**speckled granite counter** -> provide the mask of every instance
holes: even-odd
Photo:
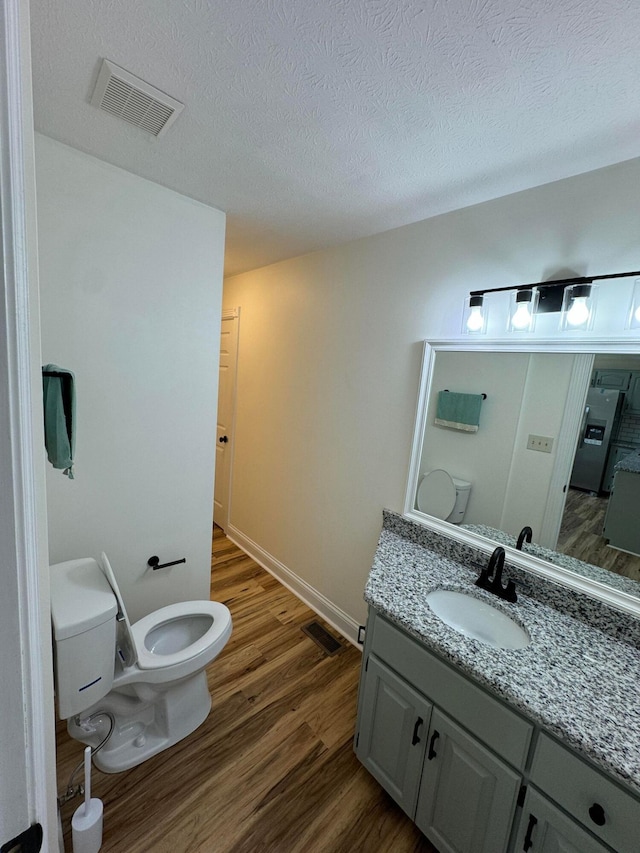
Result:
[[[575,558],[533,543],[523,543],[522,552],[560,566],[587,578],[598,581],[618,590],[636,596],[640,596],[640,585],[637,581],[600,567],[587,563]],[[477,524],[460,525],[465,529],[492,540],[497,544],[515,547],[517,541],[515,537],[498,529],[484,525]]]
[[[615,464],[614,469],[616,471],[626,471],[632,473],[640,473],[640,451],[633,452],[623,458]]]
[[[618,615],[597,602],[586,602],[567,590],[555,587],[551,595],[561,595],[567,606],[560,610],[539,599],[520,594],[516,604],[509,604],[473,585],[479,570],[471,564],[474,556],[486,564],[486,556],[385,510],[384,525],[364,594],[366,602],[468,675],[640,794],[640,651],[637,631],[630,630],[633,642],[619,640],[620,626],[612,625]],[[532,643],[520,650],[495,649],[462,635],[436,617],[425,602],[426,594],[437,588],[463,590],[501,609],[528,630]],[[506,576],[518,576],[520,570],[507,567]],[[619,617],[629,625],[631,617]]]

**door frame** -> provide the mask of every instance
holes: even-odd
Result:
[[[236,347],[233,378],[233,400],[232,405],[231,420],[228,432],[230,443],[230,455],[228,469],[227,510],[226,516],[227,522],[225,534],[230,524],[232,498],[233,466],[235,454],[235,432],[237,401],[237,385],[238,363],[240,336],[240,317],[241,311],[240,307],[222,309],[221,319],[221,323],[226,320],[235,320],[237,324],[236,335]],[[218,406],[220,401],[220,390],[218,386]],[[217,467],[216,465],[215,479],[217,482],[218,474]]]
[[[563,417],[557,440],[556,459],[562,461],[554,466],[539,539],[540,544],[553,550],[556,548],[562,522],[569,484],[574,462],[580,429],[584,414],[584,409],[595,358],[594,353],[580,353],[575,355]]]
[[[30,37],[28,0],[5,0],[0,6],[0,41],[3,49],[0,61],[0,128],[3,140],[0,157],[0,252],[2,256],[0,324],[6,343],[0,352],[0,405],[5,413],[5,428],[0,433],[0,468],[3,473],[2,512],[0,516],[0,560],[10,594],[0,597],[0,619],[11,629],[5,632],[3,644],[9,640],[9,653],[20,662],[14,673],[18,687],[15,696],[5,697],[13,724],[10,732],[24,737],[24,762],[12,783],[11,797],[4,788],[0,811],[5,834],[26,821],[19,831],[34,823],[41,823],[44,836],[43,849],[52,851],[57,848],[54,718],[49,601],[40,357],[33,112],[32,107]],[[0,762],[9,756],[0,754]]]

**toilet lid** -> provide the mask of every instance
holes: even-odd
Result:
[[[416,503],[417,507],[420,511],[437,518],[444,520],[451,514],[455,505],[456,497],[456,487],[450,475],[444,469],[435,469],[424,476],[418,488]]]
[[[137,662],[137,655],[136,646],[127,612],[112,568],[106,554],[102,551],[100,562],[101,567],[116,597],[118,605],[117,626],[116,652],[121,662],[126,666],[131,666]]]

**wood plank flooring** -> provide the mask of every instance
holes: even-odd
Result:
[[[206,722],[185,740],[126,773],[107,775],[93,769],[93,795],[104,801],[104,838],[102,853],[187,853],[385,853],[436,853],[435,849],[357,761],[352,746],[361,655],[345,641],[343,650],[330,658],[299,629],[317,616],[233,544],[216,528],[213,541],[211,598],[225,602],[232,612],[234,629],[226,648],[207,670],[214,705]],[[82,745],[68,737],[64,723],[57,725],[59,793],[64,791],[71,771],[82,758]],[[66,849],[71,850],[70,819],[80,801],[74,799],[63,808]]]
[[[610,570],[624,576],[640,581],[640,558],[616,549],[608,547],[602,533],[609,498],[592,495],[574,488],[569,488],[558,541],[556,548],[560,552],[584,561]]]

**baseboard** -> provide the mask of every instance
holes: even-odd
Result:
[[[359,626],[350,616],[252,540],[230,524],[225,532],[228,539],[239,547],[337,631],[342,636],[357,648],[362,650],[362,645],[357,642]]]

